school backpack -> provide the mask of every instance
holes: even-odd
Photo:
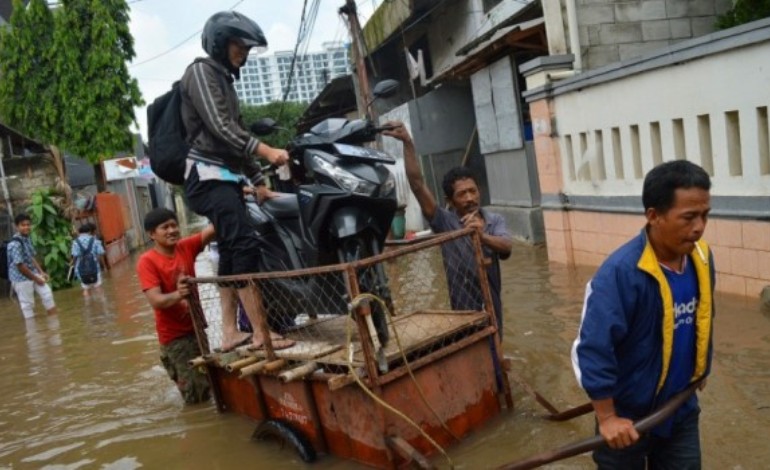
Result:
[[[95,241],[95,237],[92,237],[85,249],[78,238],[74,239],[80,249],[80,255],[78,256],[77,267],[77,271],[81,281],[85,285],[95,284],[98,280],[98,268],[96,258],[92,255],[92,251]]]
[[[147,108],[147,117],[149,146],[148,150],[151,169],[153,173],[163,180],[171,184],[180,185],[184,184],[185,161],[190,149],[184,125],[181,116],[182,95],[180,82],[178,81],[172,85],[172,89],[154,100]]]
[[[17,237],[12,237],[11,239],[5,240],[0,244],[0,278],[8,280],[9,276],[8,261],[8,245],[15,241],[21,243],[21,240]]]

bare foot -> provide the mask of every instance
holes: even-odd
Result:
[[[242,334],[237,334],[231,337],[227,335],[223,338],[223,342],[220,350],[223,352],[228,352],[240,346],[247,344],[250,340],[252,336],[250,333],[240,333]]]
[[[284,337],[274,332],[270,332],[271,343],[274,350],[279,350],[288,348],[294,345],[295,341]],[[264,343],[263,338],[255,333],[251,344],[248,349],[251,350],[258,350],[264,348]]]

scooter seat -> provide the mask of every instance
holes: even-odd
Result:
[[[262,205],[262,209],[264,210],[276,218],[296,218],[299,214],[299,204],[296,194],[288,193],[274,193],[279,196],[266,200]]]

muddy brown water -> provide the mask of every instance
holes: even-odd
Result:
[[[138,287],[131,259],[116,266],[106,277],[103,296],[84,300],[78,288],[56,292],[59,314],[47,318],[38,304],[38,316],[26,322],[15,304],[3,297],[0,303],[0,469],[124,469],[147,468],[214,469],[244,468],[327,469],[356,468],[355,464],[326,455],[313,465],[303,464],[293,451],[273,442],[254,442],[249,440],[255,424],[235,414],[218,414],[210,403],[186,408],[159,363],[152,313]],[[770,469],[770,448],[766,443],[770,422],[770,316],[761,312],[757,300],[719,295],[715,334],[716,351],[712,376],[701,395],[701,429],[705,469]],[[578,325],[584,286],[593,269],[574,269],[548,262],[544,249],[517,245],[510,260],[503,263],[503,289],[505,313],[505,353],[512,358],[515,373],[562,410],[586,401],[572,374],[569,352]],[[544,422],[540,406],[513,381],[515,406],[448,451],[456,468],[491,468],[592,435],[592,417],[585,416],[566,423]],[[546,468],[593,468],[589,457],[581,456],[553,464]],[[432,461],[441,468],[449,468],[445,459],[435,456]]]

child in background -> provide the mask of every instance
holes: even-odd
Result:
[[[95,234],[96,226],[91,222],[81,225],[78,230],[79,234],[77,238],[73,241],[71,249],[71,254],[73,258],[73,263],[77,277],[81,282],[84,297],[89,297],[92,290],[95,291],[101,287],[102,283],[102,278],[100,265],[107,269],[105,257],[105,251],[101,241],[96,238]]]

